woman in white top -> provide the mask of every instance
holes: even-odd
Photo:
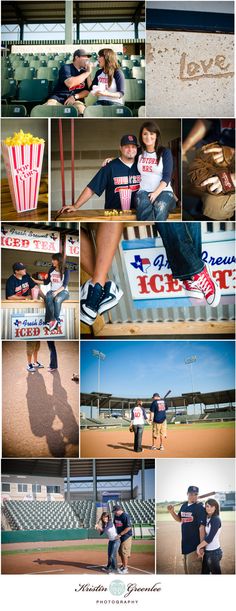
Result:
[[[134,452],[142,452],[142,439],[145,422],[148,419],[145,410],[142,405],[142,401],[139,399],[136,404],[134,408],[131,409],[131,422],[130,429],[134,434]]]
[[[96,105],[103,105],[124,104],[123,100],[125,83],[124,75],[119,66],[116,54],[111,48],[104,48],[99,51],[98,56],[99,69],[96,73],[91,85],[92,93],[93,95],[97,96]]]
[[[102,512],[99,522],[95,525],[95,529],[99,531],[101,535],[105,534],[108,538],[108,560],[107,565],[108,566],[104,567],[106,571],[111,572],[117,572],[117,556],[118,550],[120,546],[120,539],[117,533],[115,526],[111,517],[108,512]]]
[[[221,529],[221,521],[219,515],[219,503],[214,499],[208,499],[205,504],[206,513],[207,515],[204,540],[197,546],[197,553],[200,557],[203,549],[204,553],[202,567],[202,574],[221,574],[220,562],[223,555],[220,545],[220,541],[219,537]]]
[[[173,171],[173,157],[170,149],[163,147],[160,143],[160,129],[154,121],[148,120],[142,124],[139,135],[140,147],[137,160],[138,170],[141,176],[140,190],[136,193],[137,220],[149,220],[164,221],[168,218],[169,212],[175,208],[176,202],[171,184],[171,180]]]

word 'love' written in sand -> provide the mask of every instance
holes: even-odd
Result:
[[[192,80],[196,80],[202,78],[218,78],[233,77],[234,73],[230,69],[230,63],[223,54],[218,54],[214,57],[208,59],[204,59],[196,61],[189,61],[185,52],[183,52],[180,59],[180,73],[179,77],[181,81]]]

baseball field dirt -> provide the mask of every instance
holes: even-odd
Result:
[[[78,416],[79,388],[78,384],[70,379],[74,373],[78,373],[78,342],[55,341],[58,359],[58,369],[53,372],[48,372],[47,368],[49,364],[49,349],[46,341],[41,341],[38,359],[44,365],[44,369],[39,369],[34,373],[27,372],[26,341],[16,341],[14,342],[3,342],[3,388],[2,392],[3,412],[2,430],[3,442],[3,457],[27,458],[32,457],[78,457]]]
[[[168,437],[164,441],[164,451],[155,451],[151,450],[152,440],[151,429],[144,430],[142,447],[143,451],[139,454],[134,453],[133,446],[133,434],[126,429],[93,429],[81,431],[81,457],[95,457],[124,458],[135,456],[162,458],[170,457],[177,458],[183,458],[187,457],[192,458],[225,458],[234,457],[235,446],[234,427],[234,422],[224,423],[219,422],[210,427],[205,423],[197,425],[188,424],[172,427],[168,427]]]
[[[181,548],[181,525],[170,518],[168,516],[166,520],[158,522],[158,513],[157,516],[157,533],[156,558],[157,574],[182,574],[184,573],[182,561]],[[221,563],[222,574],[234,574],[235,570],[235,549],[233,511],[231,520],[227,521],[222,520],[222,528],[220,540],[223,553],[223,557]],[[223,517],[223,511],[220,516]]]
[[[2,545],[2,574],[106,574],[103,569],[107,562],[107,541],[94,540],[45,542],[41,542]],[[129,561],[129,573],[140,575],[151,574],[155,572],[155,545],[153,540],[142,541],[134,540],[132,544],[132,552]]]

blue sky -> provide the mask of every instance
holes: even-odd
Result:
[[[98,360],[92,356],[92,350],[96,349],[106,354],[106,359],[101,364],[100,391],[119,396],[138,397],[151,397],[154,392],[158,392],[162,397],[170,388],[173,396],[192,391],[190,365],[185,365],[185,359],[195,354],[197,361],[192,365],[194,390],[204,392],[234,388],[234,341],[108,341],[81,341],[81,392],[90,392],[98,390]]]

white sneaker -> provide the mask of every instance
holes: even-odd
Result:
[[[129,572],[127,568],[122,568],[124,569],[119,569],[116,571],[120,574],[125,575],[123,574],[128,574],[128,572]]]
[[[98,313],[101,314],[108,310],[109,310],[116,306],[120,300],[123,295],[123,291],[112,281],[107,281],[104,286],[103,293],[98,309]]]
[[[35,372],[36,371],[35,367],[31,364],[28,364],[26,368],[27,370],[27,371],[31,372]]]

